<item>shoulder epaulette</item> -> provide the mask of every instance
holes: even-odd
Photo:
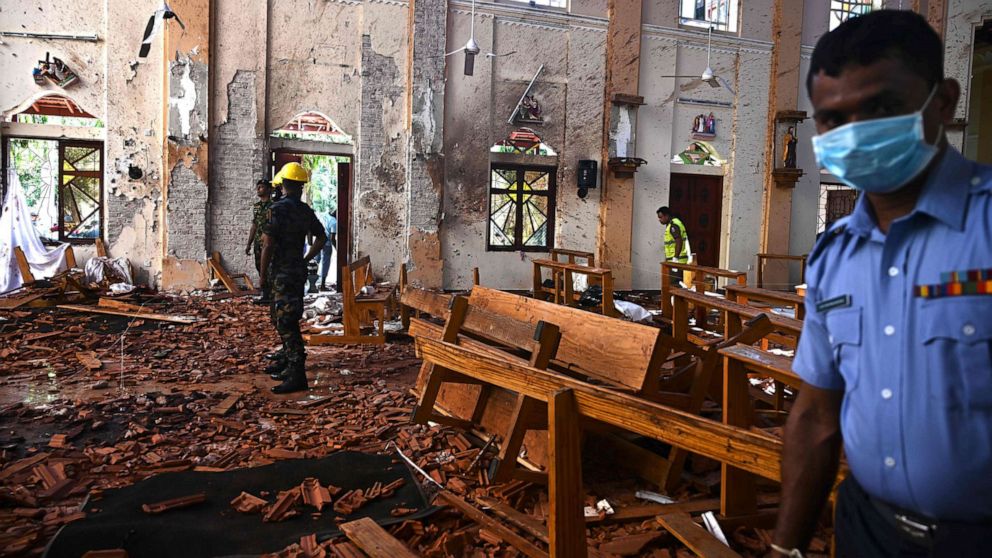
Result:
[[[842,220],[835,223],[822,234],[817,240],[812,251],[810,253],[807,260],[808,264],[813,262],[833,241],[844,234],[847,228],[846,222]]]

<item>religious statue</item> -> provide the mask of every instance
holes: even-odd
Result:
[[[533,121],[542,121],[542,111],[539,103],[533,95],[526,95],[521,103],[521,107],[523,110],[524,120]]]
[[[713,112],[710,112],[705,121],[705,133],[709,134],[714,135],[716,134],[715,121],[715,117]]]
[[[784,168],[797,168],[796,155],[796,148],[798,141],[798,139],[794,131],[794,127],[789,126],[784,138],[783,145],[784,149],[783,158]]]
[[[704,119],[704,115],[700,114],[694,118],[692,129],[692,133],[703,133],[705,124]]]

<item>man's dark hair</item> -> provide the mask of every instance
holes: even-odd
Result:
[[[907,10],[879,10],[857,17],[852,17],[819,39],[813,53],[806,82],[807,92],[811,94],[813,77],[821,72],[835,78],[849,65],[867,66],[886,58],[900,60],[908,71],[915,73],[932,86],[943,80],[943,45],[939,36],[921,15]]]
[[[284,190],[288,191],[292,190],[294,191],[303,189],[304,182],[287,179],[283,179],[282,184]]]
[[[661,214],[667,216],[671,216],[672,214],[670,208],[666,206],[664,206],[659,208],[656,212],[657,214]]]
[[[263,179],[257,180],[256,187],[261,186],[271,187],[271,183],[267,180]]]

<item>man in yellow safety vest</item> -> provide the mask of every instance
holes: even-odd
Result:
[[[665,231],[664,239],[665,255],[665,260],[680,263],[688,263],[689,257],[688,238],[685,226],[681,220],[673,215],[669,207],[665,206],[657,209],[657,216]],[[682,271],[672,269],[672,284],[677,286],[683,275]]]

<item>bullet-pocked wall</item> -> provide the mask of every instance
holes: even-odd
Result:
[[[96,36],[96,41],[5,36],[0,47],[0,110],[6,116],[24,102],[45,93],[65,95],[102,121],[105,127],[93,136],[104,141],[104,236],[111,256],[130,258],[138,281],[155,284],[161,271],[160,246],[163,76],[161,48],[154,49],[146,59],[138,60],[138,50],[147,19],[162,3],[152,0],[89,0],[67,4],[35,1],[5,2],[0,8],[5,30],[29,33]],[[30,70],[47,53],[64,60],[79,76],[79,81],[63,89],[51,84],[35,85]],[[42,137],[78,137],[79,130],[40,126],[32,128],[5,123],[0,134]],[[81,245],[75,250],[81,262],[94,253],[92,246]]]

